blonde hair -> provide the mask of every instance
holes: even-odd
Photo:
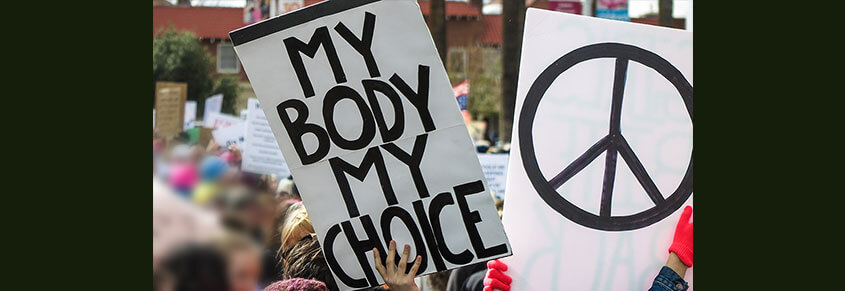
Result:
[[[285,252],[303,238],[312,234],[315,233],[313,226],[302,202],[297,202],[288,208],[281,231],[281,242],[282,244],[280,252]]]

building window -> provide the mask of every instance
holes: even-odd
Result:
[[[467,68],[467,53],[466,49],[462,48],[452,48],[448,50],[447,63],[448,61],[447,68],[451,76],[462,78],[466,78]]]
[[[239,64],[233,45],[229,43],[218,44],[217,51],[217,73],[239,73]]]

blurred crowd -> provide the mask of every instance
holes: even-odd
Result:
[[[154,290],[198,291],[311,290],[338,290],[324,258],[313,227],[292,177],[280,177],[241,171],[242,152],[236,146],[222,147],[212,139],[205,144],[193,142],[185,135],[163,138],[154,133],[153,146],[153,274]],[[421,290],[465,290],[447,287],[452,270],[414,279]],[[477,145],[478,152],[502,152],[501,148],[482,143]],[[371,290],[389,290],[390,286],[382,285]],[[497,205],[501,211],[502,201],[498,200]],[[483,264],[473,268],[484,269]]]

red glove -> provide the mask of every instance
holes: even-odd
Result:
[[[690,220],[692,213],[692,206],[686,206],[676,227],[673,242],[669,249],[669,252],[674,252],[687,267],[692,267],[693,263],[693,224]]]
[[[485,276],[483,283],[484,287],[484,291],[492,291],[496,289],[504,291],[510,291],[510,284],[512,281],[511,277],[503,273],[508,268],[506,264],[498,260],[492,260],[487,262],[488,270]]]

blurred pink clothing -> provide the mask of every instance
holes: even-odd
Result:
[[[153,183],[153,266],[154,270],[159,262],[172,250],[188,242],[207,242],[222,232],[222,228],[219,223],[219,219],[214,212],[199,207],[179,197],[165,184],[154,178]]]

